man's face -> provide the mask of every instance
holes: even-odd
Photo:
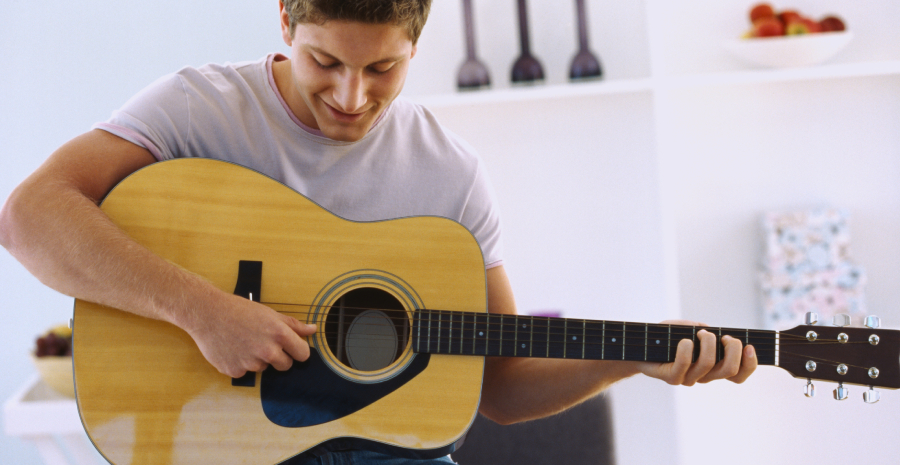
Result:
[[[416,50],[405,29],[399,26],[338,21],[328,21],[323,25],[297,24],[292,37],[290,33],[287,14],[282,7],[282,31],[285,42],[290,46],[291,72],[290,84],[284,97],[292,111],[306,125],[319,130],[328,138],[343,141],[356,141],[363,138],[382,113],[400,92],[404,83],[410,61]]]

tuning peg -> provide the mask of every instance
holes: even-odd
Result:
[[[814,312],[807,312],[805,316],[805,319],[806,325],[815,325],[818,321],[818,315]]]
[[[844,387],[843,383],[839,383],[838,387],[834,391],[834,400],[846,400],[849,396],[849,389]]]
[[[865,403],[872,404],[877,403],[880,399],[880,392],[876,391],[873,386],[870,386],[869,390],[863,393]]]
[[[805,396],[809,398],[811,398],[815,397],[815,387],[813,383],[812,384],[811,379],[808,379],[808,382],[805,389]]]
[[[872,329],[876,329],[880,328],[881,325],[880,318],[876,316],[867,316],[865,319],[865,326],[870,328]]]
[[[851,325],[851,317],[847,314],[838,314],[833,316],[833,326],[843,327]]]

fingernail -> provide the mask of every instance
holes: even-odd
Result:
[[[755,348],[751,345],[746,347],[748,347],[748,356],[752,358],[752,357],[756,357]]]

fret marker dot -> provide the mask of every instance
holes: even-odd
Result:
[[[524,348],[527,346],[524,344],[523,343],[521,347]]]
[[[612,342],[616,342],[616,338],[612,338]]]
[[[660,344],[660,340],[656,340],[656,343],[657,345]]]
[[[577,340],[577,338],[578,337],[574,336],[573,335],[572,340]]]
[[[483,336],[485,334],[483,332],[479,332],[479,336]]]

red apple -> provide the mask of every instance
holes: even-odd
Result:
[[[772,16],[773,17],[766,17],[759,19],[753,24],[753,28],[751,34],[754,37],[766,37],[781,36],[785,34],[785,27],[776,17]]]
[[[777,17],[786,25],[794,20],[798,19],[802,17],[796,10],[785,10],[778,13]]]
[[[774,10],[770,4],[766,3],[761,3],[756,5],[751,9],[749,14],[751,23],[754,23],[758,20],[762,18],[771,17],[775,16]]]
[[[846,28],[845,23],[839,17],[833,16],[828,16],[819,21],[820,28],[823,32],[836,31],[844,31]]]
[[[799,35],[817,33],[822,31],[822,29],[818,22],[809,19],[801,16],[801,17],[793,19],[785,25],[785,35]]]

